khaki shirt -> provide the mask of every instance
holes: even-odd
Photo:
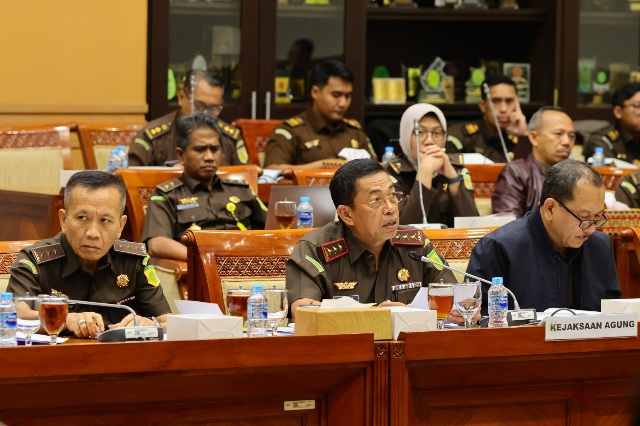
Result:
[[[181,116],[179,110],[152,121],[137,134],[129,149],[129,166],[164,166],[166,161],[177,160],[176,152],[177,138],[176,125]],[[240,130],[226,123],[222,120],[215,119],[219,129],[221,150],[220,166],[240,165],[248,163],[248,156]]]
[[[451,125],[447,130],[447,137],[446,148],[447,152],[456,153],[472,153],[476,152],[481,154],[495,162],[504,163],[506,160],[499,136],[495,131],[493,127],[488,125],[483,118],[469,123],[460,123]],[[519,141],[519,137],[509,132],[503,132],[504,141],[511,158]]]
[[[583,156],[587,159],[593,155],[596,147],[602,147],[605,158],[615,158],[640,166],[640,141],[636,140],[630,133],[620,129],[616,123],[605,128],[605,129],[592,133],[584,144],[583,151]]]
[[[118,240],[103,258],[99,260],[99,265],[93,276],[81,269],[78,259],[67,240],[65,234],[61,233],[54,237],[46,240],[38,241],[31,246],[21,250],[10,271],[10,277],[7,291],[13,292],[15,296],[25,296],[27,292],[32,296],[44,294],[66,295],[69,299],[117,304],[125,304],[144,316],[149,317],[170,313],[170,308],[164,296],[153,266],[148,264],[149,257],[143,244]],[[129,312],[124,309],[98,307],[78,304],[70,306],[69,312],[96,312],[102,315],[105,326],[120,322]]]
[[[421,286],[434,282],[457,283],[452,271],[434,265],[410,259],[409,252],[415,251],[438,262],[446,264],[446,260],[439,255],[421,230],[410,228],[399,229],[396,237],[388,242],[381,253],[377,270],[374,255],[368,251],[345,225],[340,222],[333,222],[306,234],[295,247],[286,265],[286,287],[289,291],[290,304],[301,298],[308,298],[319,301],[328,298],[357,295],[361,303],[380,303],[390,299],[405,303],[411,303]]]
[[[264,229],[266,218],[266,208],[251,191],[247,183],[220,179],[215,176],[211,191],[207,186],[183,173],[181,177],[158,185],[152,194],[148,205],[142,237],[142,241],[146,242],[149,238],[161,236],[179,241],[182,234],[188,229],[239,229],[238,221],[248,229]]]
[[[337,158],[340,151],[344,148],[366,149],[373,159],[377,158],[368,138],[356,120],[343,119],[330,127],[326,126],[324,121],[309,108],[307,111],[278,125],[267,142],[264,162],[265,166],[277,164],[289,164],[293,165],[310,163],[319,160]]]

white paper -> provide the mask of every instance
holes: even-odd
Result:
[[[371,158],[370,154],[364,149],[347,148],[343,148],[338,154],[338,156],[350,161],[354,159],[367,159]]]
[[[359,309],[368,308],[375,305],[375,303],[362,304],[356,301],[350,297],[344,296],[338,299],[324,299],[321,304],[320,309]]]
[[[274,169],[263,169],[263,174],[259,177],[258,182],[261,183],[275,183],[283,178],[282,174],[282,170]]]
[[[466,164],[494,164],[494,161],[491,160],[481,154],[477,153],[464,153],[463,155],[462,153],[463,159],[463,163]]]
[[[175,305],[178,310],[179,314],[213,314],[222,316],[223,314],[217,304],[196,301],[186,300],[174,300]]]
[[[600,315],[601,313],[597,311],[591,311],[572,309],[573,313],[572,313],[565,309],[554,314],[554,316],[574,316],[574,312],[577,316],[592,315]],[[549,308],[544,311],[536,313],[537,318],[541,323],[541,324],[545,322],[545,319],[551,317],[551,314],[562,308]]]
[[[411,303],[410,306],[414,308],[426,309],[427,310],[429,309],[428,296],[428,287],[421,287]]]

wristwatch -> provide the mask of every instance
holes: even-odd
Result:
[[[463,177],[459,174],[454,178],[447,178],[448,185],[449,184],[454,184],[463,181]]]

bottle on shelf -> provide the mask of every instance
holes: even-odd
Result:
[[[118,156],[120,160],[120,168],[128,168],[128,156],[127,151],[125,146],[121,145],[119,146],[118,147]]]
[[[592,165],[595,166],[604,166],[605,164],[605,158],[604,154],[603,149],[602,147],[596,147],[594,153],[592,157]]]
[[[262,337],[267,336],[267,330],[266,326],[267,316],[267,302],[263,292],[263,285],[252,285],[252,292],[247,301],[247,317],[248,321],[247,336],[250,337]]]
[[[108,162],[107,169],[108,172],[112,172],[117,168],[121,167],[120,160],[117,149],[115,149],[110,151],[110,154]]]
[[[488,304],[489,322],[488,324],[489,328],[501,328],[508,327],[507,315],[508,307],[508,292],[504,286],[502,277],[492,277],[492,284],[488,292]]]
[[[13,294],[9,292],[5,292],[0,295],[0,347],[10,347],[17,346],[16,329],[17,331],[17,314],[16,307],[13,300]]]
[[[297,208],[296,214],[297,218],[297,229],[309,228],[313,228],[313,208],[310,202],[310,197],[302,196],[304,197],[300,197],[300,203]]]
[[[384,154],[382,156],[382,163],[386,164],[390,162],[391,160],[395,158],[395,155],[394,150],[392,146],[387,146],[386,145]]]

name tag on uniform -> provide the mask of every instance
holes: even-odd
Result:
[[[177,205],[177,210],[182,210],[194,208],[199,207],[199,203],[195,202],[197,203],[185,204],[181,204]]]

